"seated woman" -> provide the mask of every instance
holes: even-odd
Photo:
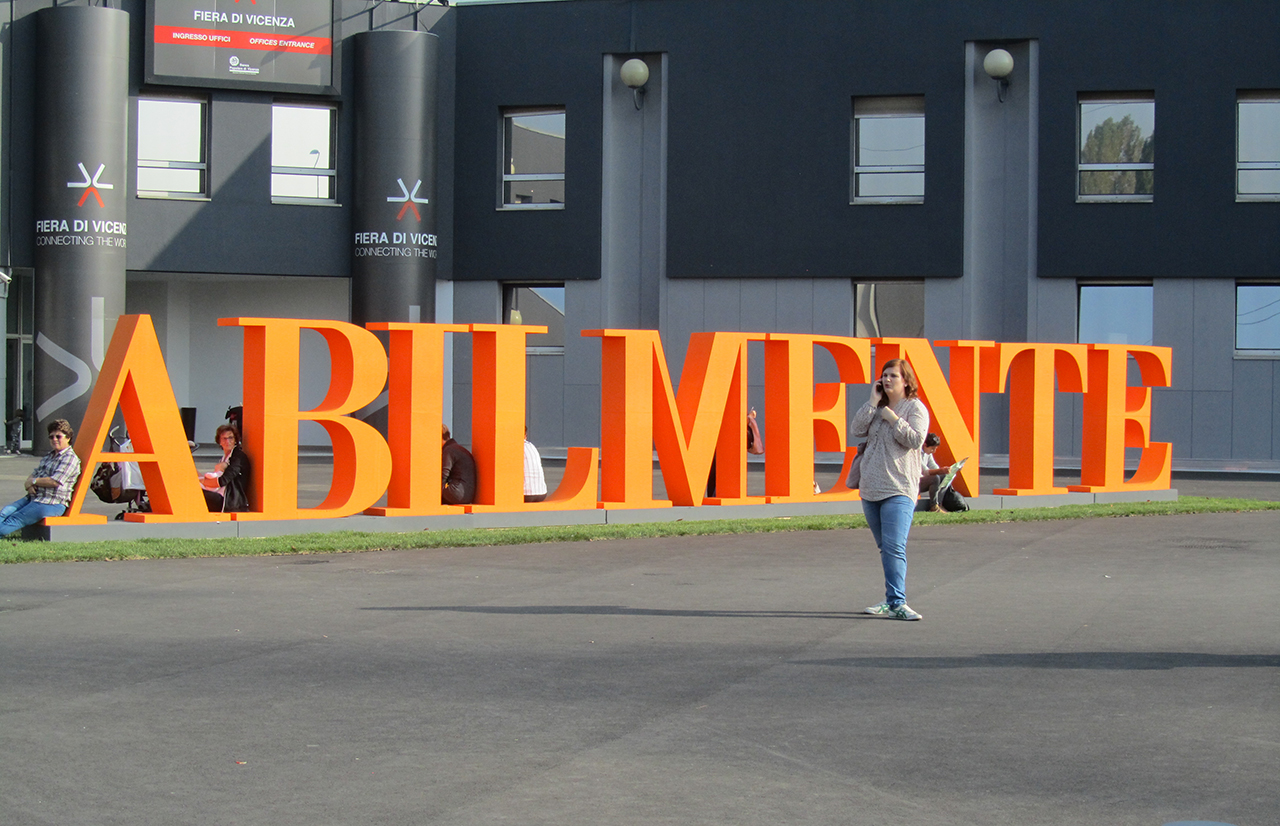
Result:
[[[216,429],[215,439],[224,451],[222,459],[216,464],[213,472],[205,473],[200,479],[209,512],[247,511],[249,507],[247,488],[249,477],[249,462],[239,444],[238,434],[235,427],[229,424],[223,424]]]

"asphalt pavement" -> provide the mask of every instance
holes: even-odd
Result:
[[[1280,511],[987,525],[920,525],[910,535],[908,596],[924,621],[908,623],[858,614],[883,596],[879,559],[866,530],[283,557],[12,565],[0,567],[0,820],[6,826],[302,826],[369,824],[628,824],[1157,825],[1185,821],[1274,826],[1280,811]]]

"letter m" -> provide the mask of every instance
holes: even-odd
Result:
[[[701,505],[714,456],[745,472],[746,353],[751,334],[721,332],[692,334],[678,393],[674,393],[661,341],[657,330],[585,330],[581,335],[602,338],[602,501],[611,507],[651,507],[671,505]],[[669,502],[652,499],[652,450],[656,448]],[[722,482],[729,482],[723,472],[718,475]]]

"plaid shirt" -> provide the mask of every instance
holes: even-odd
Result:
[[[31,479],[47,477],[57,480],[60,484],[56,488],[36,487],[33,501],[45,504],[58,504],[67,507],[81,471],[81,464],[77,455],[70,446],[59,452],[52,451],[44,456],[30,476]]]

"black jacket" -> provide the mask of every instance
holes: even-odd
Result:
[[[451,438],[444,442],[442,450],[442,474],[443,480],[442,503],[453,505],[471,504],[476,496],[477,472],[473,455],[466,449]]]
[[[250,508],[247,493],[250,470],[250,463],[241,447],[237,445],[230,454],[227,461],[228,467],[222,472],[221,483],[224,488],[223,512],[246,511]]]

